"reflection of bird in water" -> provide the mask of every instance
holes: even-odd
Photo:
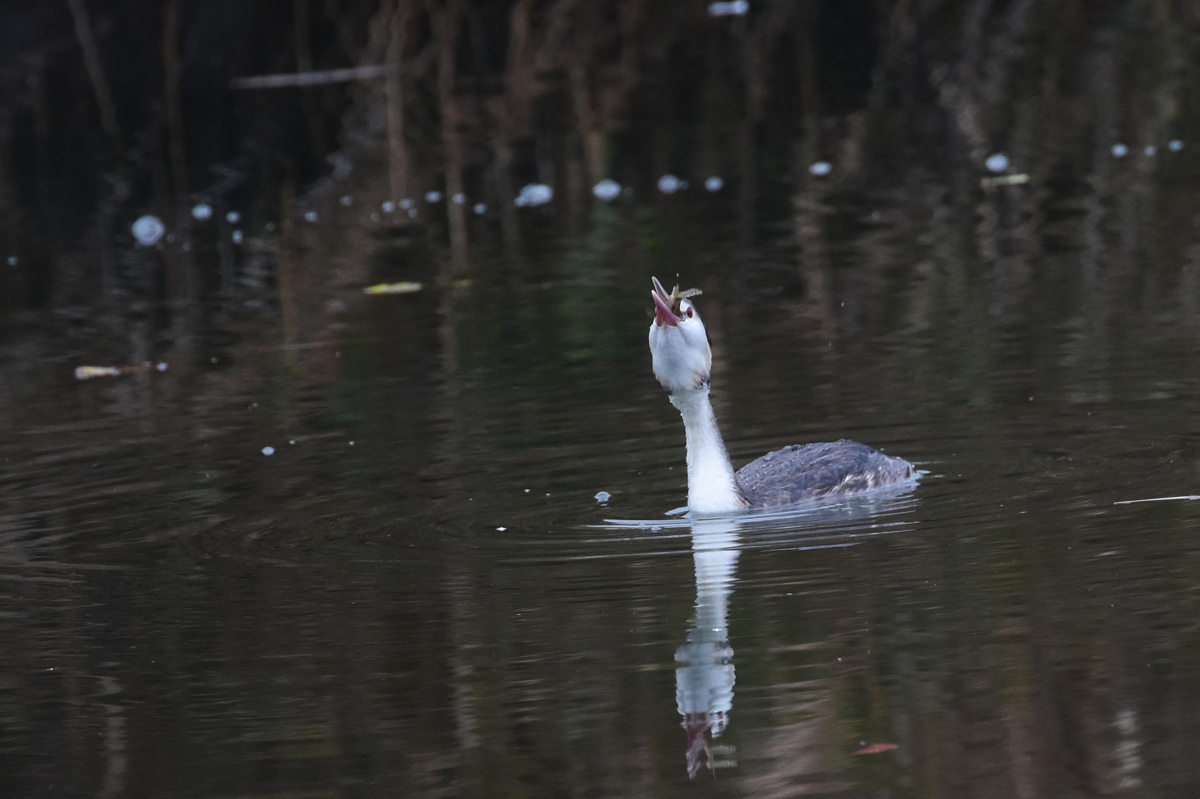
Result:
[[[687,631],[686,642],[676,650],[676,701],[688,737],[686,754],[689,777],[694,777],[699,770],[702,752],[708,754],[711,767],[716,767],[705,735],[708,731],[715,740],[725,730],[732,707],[735,678],[732,649],[728,642],[727,617],[728,599],[739,553],[738,540],[733,523],[700,521],[693,529],[693,548],[697,593],[694,626]]]
[[[902,459],[886,456],[871,447],[847,440],[788,447],[759,458],[734,473],[709,400],[711,353],[705,328],[690,298],[699,291],[680,292],[677,286],[669,293],[653,278],[655,315],[649,334],[655,376],[670,395],[670,401],[682,413],[687,439],[688,507],[693,513],[718,514],[742,509],[784,506],[827,495],[855,492],[908,480],[917,473],[913,465]]]

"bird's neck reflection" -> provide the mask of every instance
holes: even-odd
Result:
[[[736,522],[726,520],[714,521],[697,520],[692,531],[697,596],[694,626],[686,633],[686,642],[675,651],[677,707],[687,734],[687,763],[689,776],[694,777],[701,766],[701,754],[705,755],[710,769],[733,764],[733,748],[712,746],[706,732],[715,740],[725,730],[732,707],[735,672],[727,626],[727,608],[739,554]]]

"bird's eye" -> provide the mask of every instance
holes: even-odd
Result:
[[[688,318],[692,318],[694,316],[694,312],[692,308],[688,307],[686,310],[686,315]]]

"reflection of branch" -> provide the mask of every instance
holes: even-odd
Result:
[[[96,96],[96,100],[101,112],[101,125],[110,138],[115,155],[119,158],[124,149],[122,132],[118,123],[116,109],[99,54],[98,46],[94,37],[90,21],[83,0],[68,0],[80,46],[83,52],[84,62]]]

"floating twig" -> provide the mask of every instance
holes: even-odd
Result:
[[[165,362],[153,363],[148,361],[138,365],[112,366],[80,366],[75,369],[75,376],[77,380],[85,380],[100,377],[113,377],[131,374],[153,372],[166,372],[169,365]]]
[[[235,89],[258,89],[311,86],[377,79],[387,75],[390,66],[384,64],[327,70],[240,77],[232,79],[231,86]]]
[[[1119,501],[1115,501],[1113,505],[1124,505],[1140,503],[1171,501],[1195,501],[1200,500],[1200,495],[1182,495],[1178,496],[1174,496],[1150,498]]]

